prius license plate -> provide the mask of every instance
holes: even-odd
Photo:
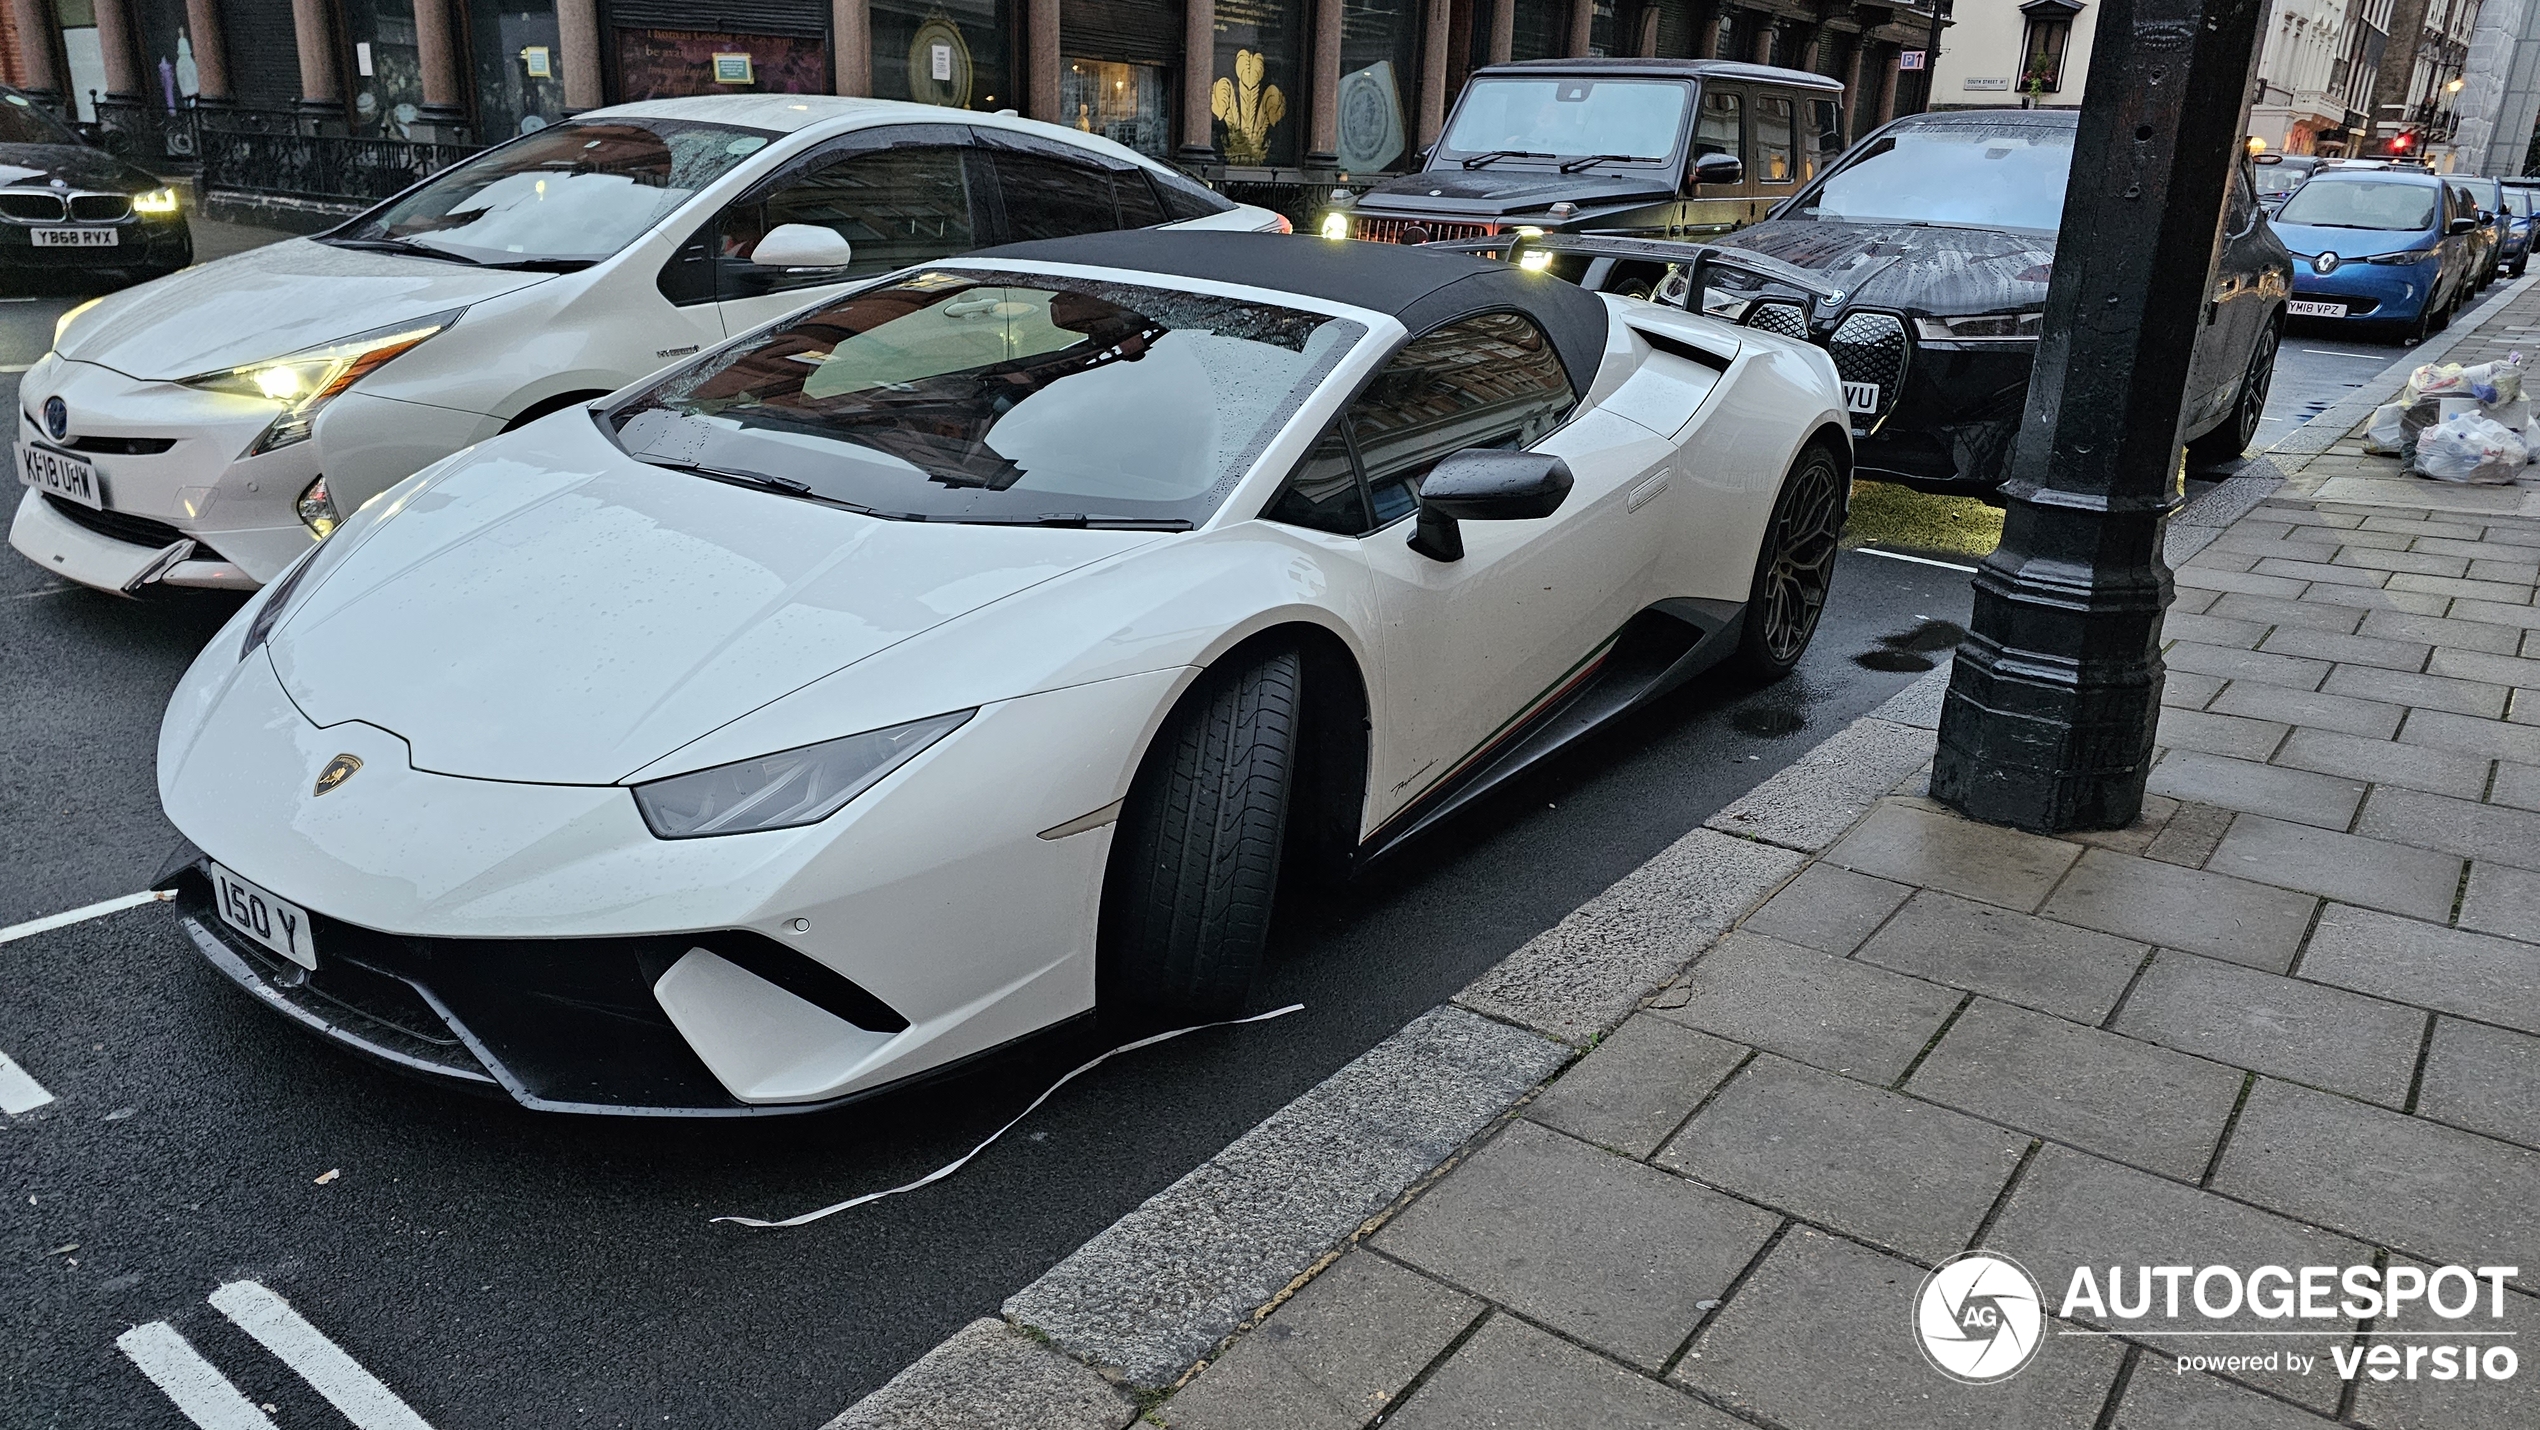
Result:
[[[209,869],[217,911],[225,923],[296,964],[314,971],[317,965],[307,912],[212,862]]]
[[[1846,382],[1842,384],[1847,412],[1858,414],[1874,415],[1878,409],[1881,392],[1881,385],[1869,383]]]
[[[2330,301],[2292,300],[2287,303],[2288,316],[2335,318],[2344,318],[2348,310],[2346,303]]]
[[[119,231],[112,228],[37,228],[30,230],[33,246],[44,247],[73,247],[82,248],[119,246]]]
[[[103,508],[103,487],[100,473],[94,465],[79,458],[29,442],[21,447],[21,477],[24,484],[91,508]]]

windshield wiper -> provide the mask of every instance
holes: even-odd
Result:
[[[1643,156],[1627,154],[1596,154],[1564,162],[1557,166],[1557,172],[1564,174],[1575,173],[1602,162],[1657,162],[1665,156]]]
[[[658,458],[636,453],[628,454],[649,465],[689,473],[725,483],[797,498],[882,520],[921,521],[927,519],[919,515],[887,512],[821,494],[807,483],[794,479],[759,473],[719,468]]]
[[[1028,517],[978,516],[923,518],[928,520],[968,524],[1175,532],[1193,530],[1194,523],[1180,518],[1138,518],[1066,513],[1049,513]]]
[[[420,257],[477,266],[485,266],[477,260],[455,253],[418,244],[402,239],[384,239],[333,237],[318,240],[332,246]]]
[[[1460,161],[1462,169],[1471,170],[1484,167],[1503,158],[1554,158],[1554,154],[1532,151],[1510,150],[1498,150],[1472,156]]]
[[[532,257],[503,261],[466,259],[483,267],[498,269],[562,273],[579,271],[593,266],[597,260],[581,258],[551,257]]]

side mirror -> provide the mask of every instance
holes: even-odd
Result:
[[[809,224],[789,223],[776,226],[763,236],[752,251],[750,262],[761,267],[788,269],[844,268],[851,262],[852,250],[850,243],[831,229]]]
[[[1698,155],[1687,174],[1688,188],[1703,185],[1736,185],[1744,182],[1743,162],[1735,156],[1722,153]]]
[[[1521,520],[1550,516],[1563,504],[1573,484],[1572,474],[1563,459],[1538,453],[1467,448],[1441,459],[1420,485],[1417,524],[1408,544],[1413,551],[1445,563],[1463,559],[1460,520]]]
[[[2466,234],[2473,231],[2478,225],[2478,220],[2467,217],[2459,217],[2451,220],[2447,228],[2447,233],[2453,235]]]

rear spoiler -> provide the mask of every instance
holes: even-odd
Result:
[[[1728,269],[1764,284],[1790,289],[1827,307],[1841,303],[1846,291],[1827,284],[1820,276],[1764,254],[1697,241],[1587,234],[1523,235],[1432,243],[1424,247],[1501,258],[1516,264],[1527,253],[1544,253],[1553,257],[1576,256],[1588,259],[1576,278],[1581,286],[1600,292],[1608,275],[1625,262],[1674,264],[1683,268],[1688,278],[1686,307],[1701,312],[1692,296],[1710,292],[1709,275],[1712,269]]]

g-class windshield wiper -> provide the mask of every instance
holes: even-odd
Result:
[[[1603,162],[1657,162],[1664,156],[1643,156],[1627,154],[1596,154],[1560,163],[1556,171],[1563,174],[1574,173]]]
[[[1469,170],[1485,167],[1492,163],[1504,158],[1554,158],[1553,154],[1534,151],[1498,150],[1472,156],[1460,161],[1463,169]]]

